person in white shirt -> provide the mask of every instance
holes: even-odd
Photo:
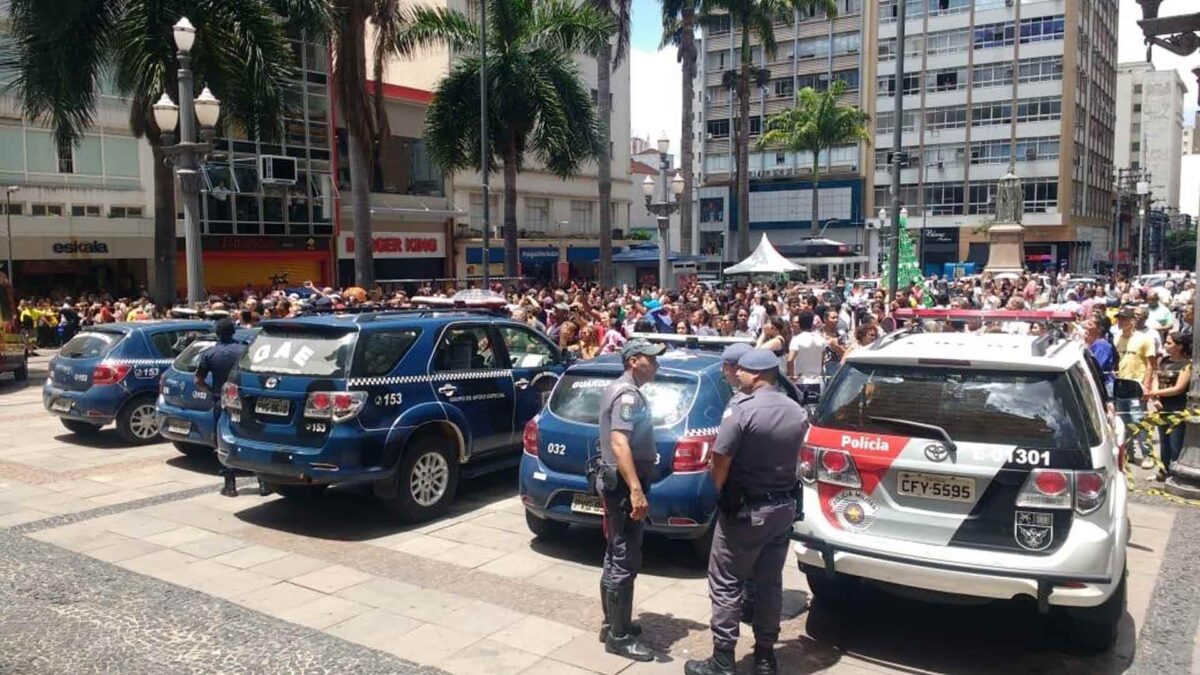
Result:
[[[814,313],[808,310],[802,310],[798,317],[799,332],[791,339],[787,359],[787,371],[789,378],[796,382],[806,401],[819,398],[824,354],[828,341],[824,336],[814,330]]]
[[[757,297],[752,303],[748,323],[748,328],[754,335],[758,335],[766,322],[767,316],[767,309],[761,297]]]

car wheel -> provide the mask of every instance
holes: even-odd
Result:
[[[173,441],[172,443],[179,452],[190,457],[202,457],[212,453],[213,449],[207,446],[203,445],[179,441]]]
[[[829,606],[837,606],[846,602],[849,598],[853,588],[853,581],[845,576],[836,574],[831,578],[824,569],[806,568],[804,571],[810,594],[819,602]]]
[[[446,511],[455,494],[459,475],[458,459],[440,436],[426,433],[406,445],[400,465],[387,492],[395,492],[382,498],[389,511],[404,521],[417,522],[431,519]]]
[[[329,486],[326,484],[283,484],[263,481],[263,485],[266,487],[267,491],[278,494],[286,499],[304,500],[319,497]]]
[[[116,429],[122,440],[129,444],[136,445],[152,443],[158,438],[159,426],[154,398],[145,397],[133,400],[122,409],[117,418]]]
[[[101,426],[90,423],[72,419],[60,418],[60,421],[67,430],[77,435],[86,436],[94,435],[99,432]]]
[[[1111,649],[1117,640],[1120,621],[1124,617],[1126,606],[1126,581],[1123,574],[1122,580],[1108,600],[1099,606],[1088,608],[1074,608],[1066,610],[1067,630],[1070,643],[1081,651],[1089,653],[1100,653]]]
[[[546,541],[553,541],[558,540],[564,537],[569,529],[569,523],[541,518],[526,509],[525,515],[528,528],[534,534],[536,538]]]

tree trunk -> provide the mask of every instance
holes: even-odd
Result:
[[[175,270],[178,251],[176,224],[175,193],[175,178],[172,166],[165,161],[165,156],[159,143],[152,143],[154,192],[154,280],[151,293],[156,304],[165,309],[175,304],[177,299]]]
[[[612,108],[610,99],[612,62],[612,45],[607,43],[596,55],[597,67],[597,93],[599,116],[601,127],[601,142],[603,147],[598,163],[598,188],[600,225],[599,236],[600,246],[599,283],[605,288],[612,286],[612,233],[613,227],[612,196],[612,150],[611,127]]]
[[[819,173],[819,152],[814,152],[812,180],[812,219],[810,232],[812,238],[817,238],[820,234],[819,211],[818,201],[820,176]]]
[[[682,102],[681,127],[680,168],[684,182],[683,192],[680,196],[681,253],[694,254],[699,253],[699,242],[694,240],[694,223],[693,202],[695,189],[693,171],[694,154],[693,143],[693,116],[694,80],[696,68],[696,50],[694,40],[694,24],[695,12],[694,7],[689,0],[683,5],[682,14],[680,51],[682,57]]]
[[[504,218],[502,230],[505,266],[505,276],[514,277],[518,276],[518,254],[516,209],[517,201],[517,153],[515,141],[510,141],[504,156]]]
[[[749,226],[749,171],[748,167],[750,98],[749,94],[752,62],[752,53],[749,47],[749,27],[742,25],[743,35],[741,71],[738,81],[737,92],[739,108],[738,136],[736,140],[738,175],[737,189],[738,193],[738,259],[744,259],[750,255]]]
[[[355,250],[354,254],[355,268],[354,273],[355,285],[370,291],[375,283],[373,264],[373,248],[370,205],[370,153],[363,149],[363,139],[358,138],[354,132],[347,129],[348,154],[350,173],[354,239]]]

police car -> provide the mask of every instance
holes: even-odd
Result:
[[[159,428],[155,407],[161,373],[197,338],[211,334],[211,322],[166,320],[161,321],[104,324],[87,328],[68,341],[51,361],[42,394],[45,408],[58,417],[66,428],[75,434],[94,434],[103,426],[115,422],[118,435],[129,444],[152,443],[158,436]]]
[[[193,342],[165,369],[161,377],[156,406],[160,435],[173,443],[180,452],[188,455],[207,454],[216,447],[214,407],[221,394],[198,390],[195,383],[195,375],[202,354],[216,344],[215,337],[206,336]],[[234,340],[249,345],[257,333],[258,329],[239,329],[234,336]],[[211,375],[206,380],[211,389]]]
[[[641,387],[650,406],[657,449],[657,478],[648,488],[649,510],[645,531],[692,542],[698,555],[707,559],[717,507],[717,492],[707,470],[717,431],[733,391],[722,375],[719,349],[739,339],[665,335],[639,335],[674,347],[658,357],[659,369],[654,380]],[[599,496],[590,494],[586,476],[588,461],[599,455],[599,405],[604,389],[624,372],[619,355],[613,354],[570,366],[551,393],[545,410],[525,425],[519,487],[529,529],[539,538],[551,539],[563,536],[571,524],[601,528],[602,510]],[[800,400],[793,386],[781,377],[780,384],[793,400]]]
[[[854,583],[863,581],[936,599],[952,596],[1002,600],[1025,597],[1036,601],[1039,610],[1061,620],[1078,646],[1101,651],[1113,645],[1126,598],[1127,489],[1120,463],[1122,435],[1108,411],[1103,377],[1087,349],[1051,330],[1040,336],[1000,333],[923,332],[918,329],[897,332],[851,354],[826,391],[801,452],[805,518],[795,526],[795,553],[815,598],[827,601],[843,600]],[[1048,312],[980,312],[949,310],[902,311],[917,320],[1067,321],[1072,315]]]
[[[406,521],[428,519],[443,511],[454,496],[459,478],[514,466],[519,462],[522,428],[542,407],[545,396],[566,365],[563,354],[543,334],[479,304],[472,306],[323,315],[265,322],[222,391],[223,414],[218,425],[218,458],[229,467],[255,472],[268,488],[286,497],[302,496],[337,483],[370,483],[389,510]]]

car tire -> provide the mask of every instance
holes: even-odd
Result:
[[[1073,608],[1065,611],[1068,638],[1073,647],[1085,653],[1096,654],[1107,651],[1113,647],[1118,637],[1120,623],[1126,611],[1126,577],[1122,574],[1122,580],[1108,600],[1099,606],[1088,608]]]
[[[853,589],[854,581],[843,575],[836,574],[831,578],[824,569],[810,568],[805,568],[804,572],[811,596],[818,602],[830,607],[840,606],[848,601]]]
[[[399,466],[386,490],[377,490],[389,512],[405,522],[418,522],[430,520],[444,513],[454,499],[459,477],[459,468],[457,457],[442,437],[434,434],[422,434],[408,443],[401,458]]]
[[[140,397],[128,402],[118,415],[116,422],[116,429],[121,439],[126,443],[132,445],[141,445],[156,442],[159,438],[158,430],[159,426],[154,397]]]
[[[213,453],[213,448],[203,445],[179,441],[171,441],[178,452],[190,457],[202,457]]]
[[[284,484],[262,481],[269,492],[275,493],[286,499],[299,500],[304,500],[313,499],[321,496],[329,486],[326,484]]]
[[[525,515],[527,526],[537,539],[545,541],[554,541],[562,539],[566,534],[569,529],[569,523],[542,518],[527,510],[526,509]]]
[[[60,418],[60,421],[67,430],[74,434],[82,436],[92,436],[99,432],[101,426],[87,422],[72,419]]]

